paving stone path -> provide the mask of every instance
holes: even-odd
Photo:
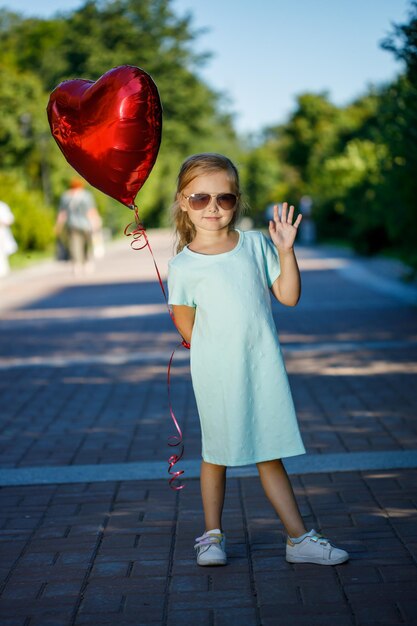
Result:
[[[366,260],[333,248],[298,246],[296,250],[302,274],[302,298],[294,309],[273,301],[273,309],[307,454],[285,460],[307,528],[315,528],[351,553],[349,562],[333,567],[285,562],[285,530],[261,488],[256,466],[229,468],[223,523],[228,539],[228,566],[220,568],[196,566],[193,540],[205,530],[198,477],[201,458],[200,427],[189,371],[189,352],[181,346],[176,351],[171,372],[173,408],[184,434],[183,482],[185,489],[175,492],[168,487],[167,458],[178,449],[167,446],[167,438],[176,432],[169,413],[166,382],[168,359],[180,340],[169,316],[149,250],[132,251],[126,239],[112,244],[92,275],[74,278],[66,264],[48,263],[10,275],[0,286],[0,626],[178,626],[295,626],[417,624],[417,288],[401,282],[392,263]],[[173,254],[173,237],[167,230],[147,231],[165,286],[167,261]]]

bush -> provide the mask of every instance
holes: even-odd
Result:
[[[8,204],[13,212],[15,220],[12,226],[12,231],[19,247],[19,251],[45,250],[51,243],[54,239],[54,214],[51,208],[45,206],[42,195],[39,191],[33,190],[28,190],[16,174],[0,172],[0,185],[1,193],[0,200]]]

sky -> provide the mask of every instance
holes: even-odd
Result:
[[[193,16],[192,26],[196,29],[205,28],[209,30],[197,38],[195,51],[199,52],[208,51],[214,54],[205,67],[199,69],[199,74],[211,87],[227,96],[225,102],[228,110],[233,112],[237,130],[242,133],[255,133],[264,127],[283,123],[296,107],[296,95],[307,91],[316,93],[327,91],[332,102],[339,106],[344,106],[365,92],[370,85],[380,85],[391,81],[403,68],[401,62],[395,60],[393,54],[380,48],[380,41],[392,31],[392,25],[406,23],[409,13],[411,0],[257,0],[172,0],[172,8],[180,16],[190,12]],[[27,15],[48,17],[59,11],[70,11],[83,5],[84,0],[10,0],[0,0],[0,6]]]

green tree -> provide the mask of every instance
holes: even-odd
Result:
[[[296,186],[294,178],[291,174],[295,174],[295,169],[286,165],[280,157],[280,144],[274,129],[265,129],[263,143],[249,151],[243,161],[242,176],[244,187],[250,208],[250,214],[258,226],[265,226],[265,210],[268,205],[278,203],[286,200],[293,201],[292,194]]]
[[[389,242],[383,213],[381,209],[379,189],[383,183],[386,165],[390,160],[387,146],[365,139],[356,139],[348,142],[343,153],[325,160],[319,184],[321,193],[320,202],[316,209],[316,217],[319,221],[322,235],[341,235],[348,239],[356,250],[366,254],[377,252],[387,246]]]
[[[310,170],[327,155],[331,153],[337,141],[337,124],[339,113],[338,109],[330,102],[327,92],[320,94],[305,93],[297,96],[297,107],[287,123],[282,127],[284,156],[287,163],[297,168],[302,180],[307,182],[310,175]]]
[[[12,172],[0,172],[0,178],[1,200],[7,203],[11,208],[15,218],[12,229],[19,246],[19,251],[46,250],[52,242],[54,237],[53,229],[54,221],[54,215],[52,209],[44,204],[42,195],[38,190],[28,189],[22,177]]]
[[[15,69],[4,65],[0,65],[0,169],[20,168],[24,163],[27,175],[29,168],[33,174],[33,169],[39,161],[38,148],[35,138],[38,135],[47,131],[48,127],[42,104],[45,100],[45,95],[40,80],[34,74],[27,72],[19,72]],[[33,178],[39,180],[39,172]]]
[[[191,14],[181,18],[174,13],[172,0],[88,0],[78,10],[65,14],[59,14],[47,20],[22,17],[10,12],[0,11],[0,63],[18,76],[28,75],[39,86],[39,93],[36,100],[43,110],[41,117],[31,114],[32,134],[29,143],[38,144],[39,133],[36,124],[43,128],[46,120],[45,111],[49,93],[61,81],[74,78],[86,78],[94,80],[113,67],[126,64],[136,65],[146,70],[157,84],[163,107],[163,133],[161,147],[156,166],[137,198],[141,216],[146,226],[156,226],[169,223],[168,208],[172,201],[175,179],[180,163],[188,154],[199,151],[223,151],[236,159],[241,151],[239,140],[234,130],[232,116],[225,110],[223,95],[212,90],[198,77],[198,68],[210,58],[208,54],[196,55],[193,51],[193,45],[200,32],[193,30]],[[52,197],[55,205],[68,180],[74,173],[51,138],[48,137],[47,162]],[[120,230],[131,217],[130,211],[99,193],[95,193],[99,206],[106,220],[115,231]],[[9,166],[27,168],[27,154],[22,152],[24,140],[16,131],[7,144],[16,160]],[[37,171],[30,180],[35,187],[41,187],[42,160],[38,150],[35,160]],[[17,109],[22,106],[23,98],[18,88],[17,93]]]
[[[385,135],[389,144],[392,156],[392,166],[386,187],[387,196],[391,201],[390,206],[398,211],[398,219],[388,226],[396,248],[401,251],[403,258],[417,268],[417,252],[415,244],[415,233],[417,229],[417,213],[416,209],[417,187],[417,70],[417,1],[411,2],[409,23],[401,25],[395,25],[392,34],[383,41],[382,47],[391,52],[405,64],[405,72],[390,88],[382,102],[381,115]]]

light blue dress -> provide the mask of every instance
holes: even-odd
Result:
[[[272,241],[259,231],[243,231],[236,229],[239,234],[238,244],[230,251],[213,255],[193,252],[187,246],[168,263],[168,303],[196,307],[195,320],[191,339],[190,360],[191,377],[201,426],[203,461],[228,466],[239,466],[305,453],[276,327],[272,316],[270,288],[281,272],[278,253]]]

